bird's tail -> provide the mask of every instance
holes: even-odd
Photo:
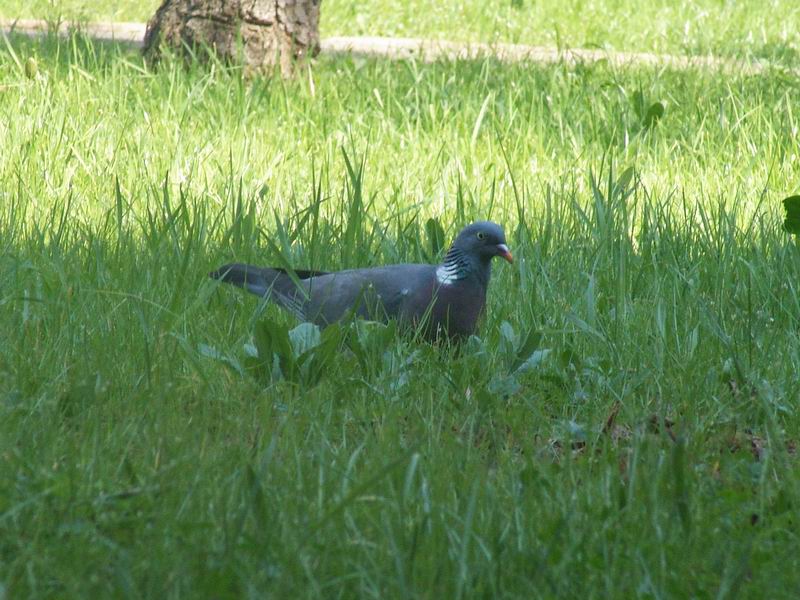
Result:
[[[303,318],[304,290],[300,289],[293,278],[283,269],[277,268],[264,268],[238,263],[231,263],[223,266],[209,274],[211,278],[240,287],[256,295],[267,298]],[[314,271],[302,271],[295,271],[298,280],[308,279],[325,273]]]
[[[272,269],[266,269],[244,264],[235,263],[224,265],[215,271],[209,274],[211,278],[243,288],[252,293],[261,296],[266,296],[269,292],[275,281],[279,277],[280,273]]]

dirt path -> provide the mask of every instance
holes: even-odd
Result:
[[[527,61],[546,64],[560,62],[571,64],[605,61],[617,66],[641,65],[682,69],[702,68],[732,73],[757,74],[774,67],[768,62],[757,62],[728,59],[712,56],[687,56],[580,49],[559,50],[555,48],[502,43],[465,43],[406,38],[360,37],[329,37],[321,41],[322,52],[328,54],[349,54],[368,57],[381,57],[393,59],[406,59],[414,57],[427,62],[442,58],[455,59],[471,59],[493,56],[502,61],[513,62]],[[100,22],[81,25],[81,29],[94,39],[105,41],[112,41],[141,46],[145,31],[145,23],[120,22],[116,23]],[[21,19],[16,21],[0,19],[0,31],[17,33],[33,37],[44,35],[51,29],[45,21]],[[66,35],[71,27],[69,23],[62,23],[58,30],[59,35]],[[796,76],[800,76],[800,69],[782,69]]]

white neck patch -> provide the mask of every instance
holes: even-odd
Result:
[[[440,265],[436,270],[436,276],[437,280],[440,285],[450,285],[459,279],[458,272],[458,268],[454,265],[448,265]]]

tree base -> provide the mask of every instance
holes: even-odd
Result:
[[[247,74],[266,74],[279,67],[282,75],[287,78],[293,74],[296,63],[319,53],[319,10],[321,0],[165,0],[147,24],[143,52],[148,61],[155,62],[160,58],[163,44],[187,55],[205,56],[210,52],[231,64],[243,64]]]

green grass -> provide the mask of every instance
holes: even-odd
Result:
[[[799,189],[797,81],[776,71],[752,78],[662,70],[518,65],[320,60],[309,80],[244,82],[236,70],[166,64],[149,71],[136,54],[74,38],[66,43],[14,41],[0,50],[0,587],[7,597],[616,597],[793,597],[800,582],[798,428],[800,353],[800,248],[781,228],[780,200]],[[424,222],[438,218],[449,238],[472,219],[491,218],[505,225],[517,263],[496,265],[488,314],[479,335],[459,351],[366,331],[370,352],[352,353],[343,343],[316,384],[255,377],[236,369],[264,318],[294,327],[292,319],[205,275],[228,260],[329,269],[432,258]],[[542,335],[521,357],[517,353],[529,331]],[[656,101],[667,107],[657,123],[646,116]],[[514,370],[534,347],[544,359]],[[35,78],[24,75],[29,57],[38,64]]]
[[[800,6],[794,0],[660,0],[649,2],[638,0],[469,0],[462,2],[430,2],[426,0],[407,0],[399,2],[368,0],[325,0],[322,5],[322,36],[353,35],[432,38],[466,41],[501,41],[572,48],[583,47],[616,50],[698,55],[712,54],[749,59],[765,59],[787,66],[800,67]],[[147,21],[161,2],[154,0],[134,1],[130,0],[5,0],[0,10],[0,16],[53,19]]]

